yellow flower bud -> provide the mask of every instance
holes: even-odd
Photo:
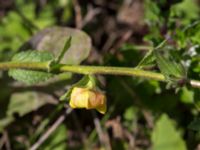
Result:
[[[89,88],[80,88],[77,87],[73,88],[70,99],[70,101],[69,105],[73,108],[82,108],[91,109],[95,109],[100,112],[100,113],[105,114],[107,108],[106,103],[106,98],[104,94],[100,92],[88,89]]]

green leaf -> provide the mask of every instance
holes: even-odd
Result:
[[[200,118],[198,118],[194,119],[189,125],[188,128],[195,131],[200,131]]]
[[[177,19],[181,19],[181,20],[180,24],[187,25],[193,20],[198,19],[199,17],[199,11],[200,13],[199,9],[198,4],[195,3],[197,3],[196,0],[184,0],[180,3],[178,3],[172,6],[170,12],[171,19],[172,17],[176,17]]]
[[[154,60],[155,62],[155,57],[153,53],[153,51],[149,51],[140,62],[137,67],[140,68],[142,68],[153,65]]]
[[[145,13],[145,20],[150,24],[154,24],[152,23],[158,22],[160,21],[161,11],[159,7],[156,3],[156,2],[150,0],[146,0],[144,1]]]
[[[9,70],[9,76],[10,76],[19,81],[23,82],[27,84],[34,84],[43,81],[45,81],[51,77],[52,77],[52,74],[40,71],[25,70],[21,69],[13,69]],[[54,57],[51,53],[45,51],[41,52],[37,51],[25,51],[27,52],[22,52],[18,53],[12,58],[12,62],[44,62],[51,61],[55,58]]]
[[[185,40],[190,39],[190,41],[194,44],[198,44],[199,46],[200,42],[199,40],[200,36],[200,20],[197,20],[193,22],[184,28],[183,33],[186,38],[185,39]]]
[[[134,107],[130,106],[132,107],[128,107],[124,113],[124,116],[123,114],[124,119],[128,121],[133,121],[131,120],[137,119],[137,115],[138,109],[135,107]]]
[[[190,104],[194,103],[194,95],[195,95],[194,91],[193,91],[189,89],[185,86],[181,89],[180,98],[180,99],[183,103]]]
[[[62,59],[65,54],[70,47],[71,45],[71,38],[72,40],[71,36],[70,36],[65,43],[65,44],[63,48],[58,55],[55,61],[57,63],[59,63]]]
[[[185,69],[181,63],[180,62],[176,62],[174,57],[172,57],[172,54],[166,49],[162,51],[160,50],[162,49],[156,49],[153,51],[156,58],[156,61],[161,72],[165,77],[168,81],[172,82],[176,82],[182,79],[185,79],[186,77],[186,73]]]
[[[12,94],[12,95],[7,105],[6,110],[1,109],[1,115],[4,114],[4,115],[0,117],[0,132],[9,124],[15,120],[14,114],[18,114],[21,117],[28,113],[33,112],[31,111],[36,110],[50,101],[48,100],[51,99],[51,95],[50,97],[49,95],[35,92],[19,92],[21,93],[16,93]],[[1,105],[2,106],[3,106],[2,102]]]
[[[154,129],[152,135],[152,140],[153,146],[152,150],[186,150],[186,145],[182,138],[181,138],[180,134],[176,129],[173,123],[166,114],[163,114],[157,121]]]
[[[5,49],[9,50],[8,49],[16,50],[22,43],[26,41],[27,38],[29,38],[29,34],[27,28],[25,28],[19,15],[13,11],[12,11],[5,16],[6,17],[1,18],[0,32],[1,34],[0,44],[0,48],[1,50]],[[13,38],[13,37],[17,37],[18,38]]]
[[[10,103],[9,102],[7,113],[6,111],[7,116],[13,116],[14,113],[18,113],[18,114],[20,117],[34,110],[35,110],[43,105],[48,102],[48,98],[41,94],[40,97],[40,98],[38,98],[38,94],[37,96],[36,92],[23,92],[21,93],[16,93],[11,96]],[[43,98],[43,100],[40,99],[41,98]]]
[[[52,28],[47,28],[41,31],[31,38],[26,44],[21,47],[22,50],[29,49],[34,49],[39,51],[41,50],[45,50],[51,52],[56,56],[59,52],[59,50],[63,49],[64,46],[66,42],[66,38],[72,37],[71,41],[71,45],[70,47],[65,54],[61,62],[62,63],[74,65],[78,65],[79,64],[88,57],[91,49],[91,38],[84,32],[80,30],[71,28],[63,27],[50,27]]]

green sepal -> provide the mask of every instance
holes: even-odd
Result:
[[[72,85],[66,93],[60,97],[61,102],[62,101],[64,100],[68,100],[70,97],[72,91],[74,87],[86,88],[91,89],[95,89],[96,87],[96,80],[94,76],[90,75],[85,75],[83,78],[76,83]]]

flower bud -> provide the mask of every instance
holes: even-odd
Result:
[[[73,88],[70,99],[70,101],[69,105],[73,108],[82,108],[91,109],[95,109],[101,113],[103,114],[105,113],[107,108],[106,103],[106,98],[104,94],[100,92],[88,89],[89,88],[80,88],[77,87]]]

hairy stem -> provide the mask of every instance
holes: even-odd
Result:
[[[161,81],[165,81],[165,79],[163,75],[162,74],[149,71],[143,71],[145,70],[131,68],[125,67],[114,67],[96,66],[72,66],[62,65],[57,69],[61,72],[65,72],[68,71],[73,73],[86,74],[95,74],[112,75],[119,75],[134,76],[141,77],[149,79],[153,79]]]
[[[57,73],[66,72],[70,72],[80,74],[93,74],[112,75],[122,75],[131,76],[142,77],[148,79],[152,79],[160,81],[167,82],[167,81],[164,76],[160,73],[138,69],[126,67],[119,67],[99,66],[78,66],[70,65],[58,64],[60,65],[56,65],[53,69],[52,72],[59,72]],[[0,70],[19,69],[38,70],[45,71],[49,71],[49,62],[24,62],[3,62],[1,63],[0,64]],[[200,81],[194,80],[189,80],[189,84],[193,87],[195,87],[200,88]]]

